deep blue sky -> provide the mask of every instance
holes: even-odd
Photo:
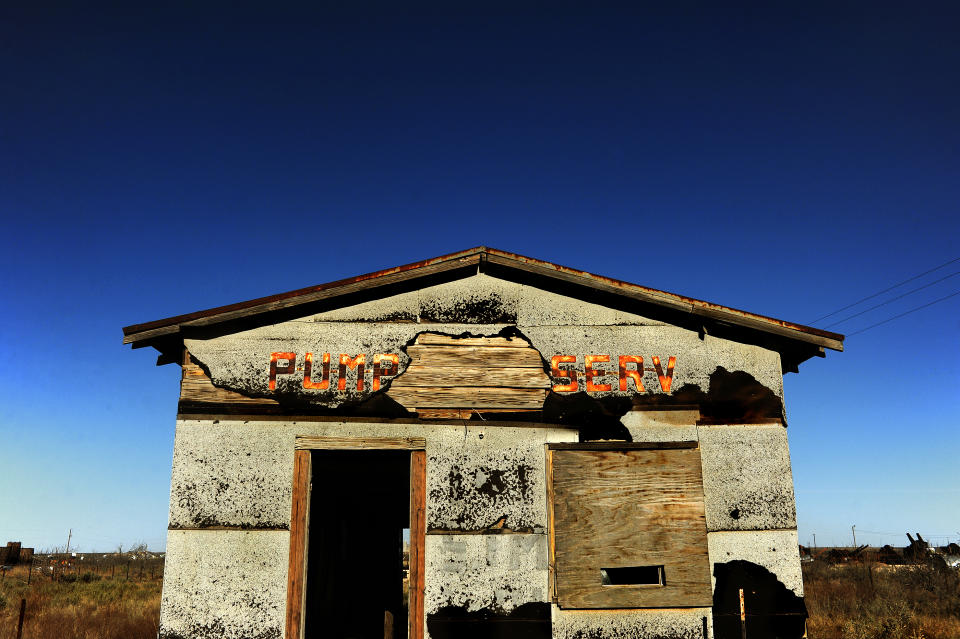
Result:
[[[792,7],[688,5],[655,8],[588,3],[460,3],[252,9],[202,2],[150,8],[127,4],[107,8],[0,8],[0,428],[0,543],[13,538],[41,548],[64,544],[69,527],[80,549],[110,549],[137,541],[164,547],[178,377],[176,366],[154,367],[155,352],[121,346],[121,326],[315,284],[484,244],[638,283],[802,323],[960,255],[958,152],[960,141],[960,17],[954,4],[899,7],[797,3]],[[847,352],[808,362],[785,382],[801,543],[849,544],[851,524],[862,542],[903,544],[905,530],[959,538],[960,296],[847,340]],[[832,329],[847,333],[960,289],[958,276]],[[912,285],[960,271],[958,262]]]

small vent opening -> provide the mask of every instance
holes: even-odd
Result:
[[[665,586],[664,566],[660,565],[642,566],[607,568],[601,568],[601,583],[605,586],[661,586]]]

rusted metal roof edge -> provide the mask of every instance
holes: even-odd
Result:
[[[262,312],[266,312],[338,295],[341,289],[355,290],[359,285],[376,286],[424,274],[462,267],[475,256],[477,263],[486,256],[501,266],[513,267],[625,295],[710,318],[815,344],[839,351],[843,350],[843,335],[659,290],[496,249],[481,246],[434,258],[310,287],[139,324],[123,327],[124,343],[136,343],[178,333],[180,325],[208,325]]]

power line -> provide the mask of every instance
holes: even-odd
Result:
[[[928,303],[894,316],[882,321],[852,333],[847,334],[848,337],[861,333],[899,318],[925,308],[946,300],[960,294],[960,290],[956,292]]]
[[[940,282],[960,274],[960,270],[946,276],[897,296],[880,303],[824,327],[829,328],[837,325],[876,309],[914,293],[934,285]]]
[[[883,290],[868,296],[857,301],[816,319],[810,322],[811,325],[857,305],[863,302],[876,297],[905,284],[920,278],[928,274],[938,270],[950,264],[960,261],[959,256],[936,267],[900,282]]]

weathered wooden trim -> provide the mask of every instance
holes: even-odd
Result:
[[[411,470],[410,474],[411,488],[410,521],[410,542],[408,599],[409,639],[424,639],[424,587],[425,565],[425,538],[426,520],[425,516],[426,494],[426,453],[422,449],[411,452]]]
[[[676,449],[689,449],[698,448],[700,442],[694,441],[643,442],[626,442],[605,441],[601,442],[588,442],[554,443],[547,444],[549,450],[577,450],[594,451],[617,450],[653,450]]]
[[[434,367],[445,366],[467,368],[472,367],[495,368],[530,368],[543,370],[544,363],[539,352],[532,347],[522,348],[498,346],[428,346],[412,345],[407,347],[406,351],[413,365],[424,364]]]
[[[548,551],[548,591],[551,602],[555,604],[558,602],[556,571],[556,555],[554,521],[554,500],[553,477],[553,451],[548,444],[545,451],[546,459],[546,470],[547,478],[546,485],[547,507]]]
[[[418,408],[416,412],[420,420],[459,420],[463,421],[470,420],[473,415],[477,415],[484,421],[484,414],[501,415],[507,413],[524,413],[541,412],[542,408],[494,408],[490,409],[478,408],[457,409],[453,408]],[[532,422],[505,422],[499,419],[491,419],[497,426],[505,426],[509,425],[515,427],[530,426]],[[474,424],[479,423],[474,420]]]
[[[424,364],[412,364],[403,373],[391,382],[390,389],[414,387],[473,387],[540,388],[549,389],[553,384],[541,367],[514,367],[492,368],[477,366],[436,366]]]
[[[188,421],[201,421],[260,422],[309,423],[314,422],[331,423],[419,425],[429,426],[450,425],[463,426],[464,417],[448,417],[433,419],[423,419],[410,417],[392,418],[369,416],[303,415],[291,415],[244,413],[207,413],[181,412],[176,415],[177,420]],[[477,420],[469,423],[473,425],[492,425],[504,427],[529,428],[546,428],[576,430],[564,425],[543,422],[491,420],[487,422]],[[462,414],[466,416],[473,413],[532,412],[537,411],[492,409],[463,409]]]
[[[422,408],[445,408],[510,409],[514,408],[541,409],[548,393],[547,389],[531,388],[493,388],[475,387],[453,388],[429,387],[391,387],[388,396],[407,408],[415,410]]]
[[[324,449],[356,450],[369,449],[416,450],[424,450],[426,446],[426,439],[421,437],[388,438],[344,437],[312,436],[297,436],[295,440],[295,449],[299,451],[303,450]]]
[[[496,347],[517,348],[530,348],[531,346],[527,341],[521,338],[512,338],[496,336],[488,337],[481,336],[477,337],[458,337],[439,333],[427,332],[417,335],[416,344],[421,345],[448,346]]]
[[[306,450],[297,450],[294,454],[293,493],[291,517],[288,569],[287,610],[285,639],[302,639],[304,627],[305,599],[306,587],[306,569],[308,553],[307,538],[308,540],[311,466],[311,453]]]

